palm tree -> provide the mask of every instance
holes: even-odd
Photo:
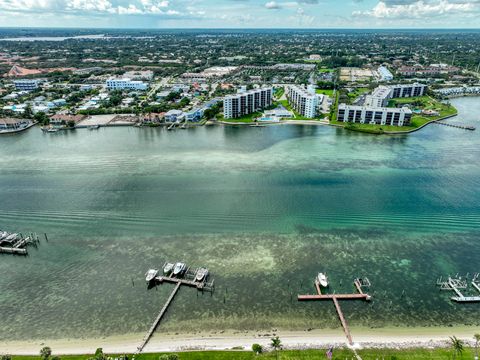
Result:
[[[463,341],[459,339],[454,336],[450,337],[450,344],[453,351],[453,359],[455,360],[457,355],[461,355],[463,351],[463,347],[464,343]]]
[[[276,354],[276,358],[278,359],[278,350],[281,349],[281,341],[277,335],[276,337],[271,339],[271,345],[274,349]]]
[[[480,335],[479,333],[475,333],[477,334],[474,334],[475,344],[475,360],[478,360],[478,344],[480,340]]]

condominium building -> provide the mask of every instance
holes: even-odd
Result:
[[[365,106],[376,107],[384,107],[388,104],[388,100],[390,99],[392,91],[390,87],[384,86],[378,86],[373,92],[365,97],[365,101],[364,104]]]
[[[408,107],[397,108],[375,107],[358,106],[343,104],[338,105],[337,121],[346,122],[371,124],[384,125],[405,126],[409,125],[412,117],[412,112]]]
[[[365,97],[364,105],[372,107],[383,107],[387,106],[389,99],[393,98],[404,97],[412,97],[421,96],[425,94],[426,89],[426,85],[415,83],[413,84],[404,84],[385,86],[379,86],[375,88],[373,92]]]
[[[413,84],[404,84],[392,85],[390,86],[391,90],[391,98],[408,97],[422,96],[426,93],[427,86],[419,83],[415,83]]]
[[[114,78],[106,80],[106,88],[109,90],[146,90],[147,88],[147,84],[141,81],[134,81],[129,78],[113,79]]]
[[[32,91],[38,88],[39,86],[39,80],[33,79],[23,79],[21,80],[14,80],[13,82],[16,89],[16,90],[25,91]]]
[[[295,85],[289,85],[287,88],[287,98],[292,108],[302,116],[308,118],[313,118],[316,116],[317,108],[319,101],[317,94],[315,92],[315,88],[310,86],[306,89],[302,87]]]
[[[262,88],[245,91],[240,92],[234,95],[229,95],[224,98],[224,118],[228,119],[241,117],[245,115],[250,114],[263,109],[271,105],[272,105],[272,87]]]

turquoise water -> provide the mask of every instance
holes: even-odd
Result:
[[[206,127],[170,132],[157,128],[114,128],[42,134],[37,127],[17,136],[0,136],[0,230],[47,233],[50,238],[27,258],[0,255],[0,297],[2,338],[89,337],[146,331],[172,287],[166,285],[148,291],[144,283],[144,271],[167,260],[183,259],[192,265],[208,265],[217,285],[214,296],[198,294],[192,289],[182,289],[158,331],[238,330],[297,329],[340,326],[331,304],[297,303],[296,294],[313,292],[312,280],[318,270],[327,270],[336,292],[352,290],[353,277],[368,276],[373,284],[374,301],[370,305],[355,302],[343,304],[350,325],[391,326],[478,324],[478,305],[455,305],[448,300],[450,294],[438,292],[433,283],[440,274],[480,272],[480,160],[480,132],[433,125],[407,136],[375,136],[322,126]],[[478,125],[480,118],[480,99],[464,98],[452,101],[461,115],[449,121]]]

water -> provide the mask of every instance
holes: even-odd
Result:
[[[480,271],[480,195],[480,132],[433,125],[408,136],[375,136],[326,127],[280,126],[251,128],[207,127],[170,132],[157,128],[114,128],[43,135],[36,127],[20,135],[0,137],[0,228],[12,231],[48,233],[50,242],[44,242],[26,258],[0,255],[0,325],[3,339],[94,337],[146,331],[171,290],[169,284],[147,291],[143,275],[148,268],[162,265],[165,260],[183,259],[191,265],[206,266],[213,272],[217,286],[214,296],[198,294],[192,289],[182,289],[158,331],[238,330],[301,329],[340,326],[331,303],[297,303],[297,293],[313,293],[313,279],[317,271],[326,269],[336,292],[353,290],[352,279],[357,276],[368,276],[373,284],[373,303],[353,302],[342,305],[350,326],[445,326],[462,324],[479,325],[477,304],[458,305],[450,302],[448,293],[440,293],[434,284],[439,275]],[[453,101],[461,115],[451,121],[479,125],[480,98],[461,98]]]

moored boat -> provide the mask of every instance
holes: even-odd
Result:
[[[163,268],[163,271],[164,275],[169,275],[172,271],[174,267],[174,264],[170,263],[166,263]]]
[[[158,273],[158,270],[156,269],[149,269],[145,275],[146,277],[146,282],[148,282],[148,283],[155,279]]]
[[[323,273],[318,273],[317,278],[317,282],[323,287],[328,287],[328,280],[327,276]]]
[[[195,278],[196,281],[202,281],[206,280],[207,277],[209,273],[208,269],[204,268],[199,268],[197,271]]]
[[[177,263],[176,263],[174,268],[173,270],[173,274],[177,276],[181,275],[185,272],[186,268],[186,264],[184,263],[179,262]]]

